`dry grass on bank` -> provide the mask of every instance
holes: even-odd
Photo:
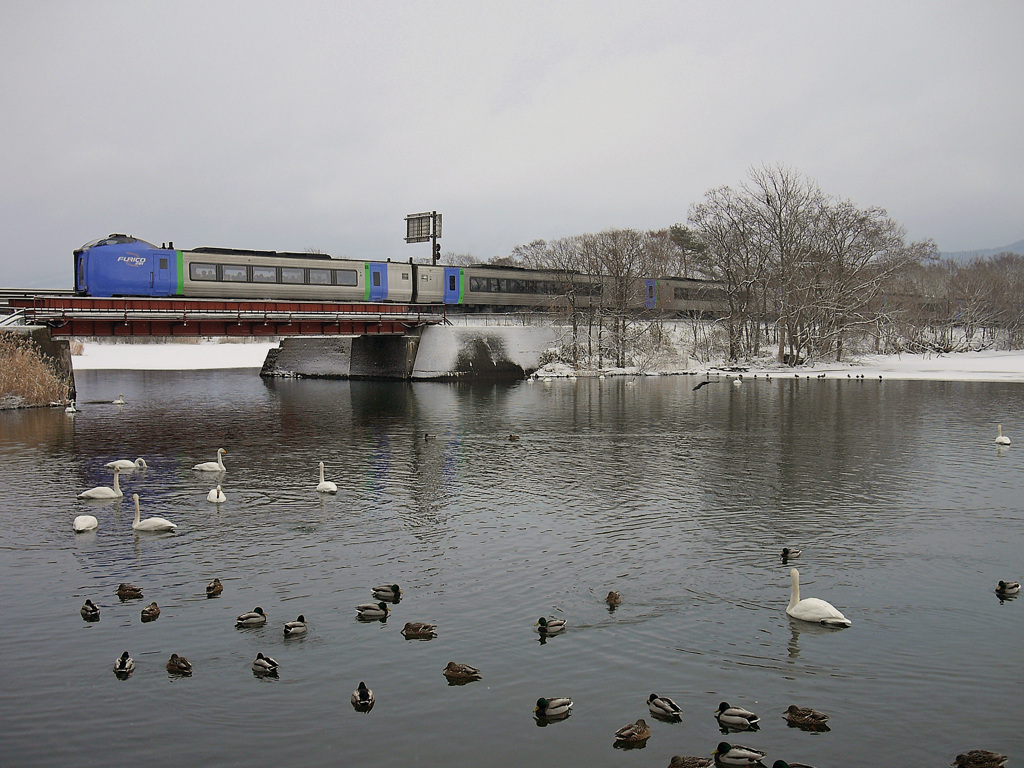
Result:
[[[24,407],[46,405],[52,402],[65,402],[71,389],[69,381],[55,372],[33,340],[11,334],[0,334],[0,407]]]

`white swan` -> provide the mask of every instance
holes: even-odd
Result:
[[[226,450],[222,448],[218,448],[216,461],[201,463],[194,466],[192,470],[218,472],[226,471],[226,468],[223,462],[222,456],[226,453]]]
[[[75,414],[79,412],[75,405],[75,401],[71,401],[65,408],[65,413]]]
[[[112,404],[119,405],[123,405],[127,403],[125,402],[123,394],[119,393],[118,398],[113,401],[112,400]]]
[[[92,515],[79,515],[74,518],[73,524],[73,528],[76,533],[79,533],[94,530],[98,527],[98,521],[96,517]]]
[[[221,503],[226,502],[226,495],[222,492],[220,484],[218,485],[208,493],[207,500],[214,503]]]
[[[848,627],[853,624],[837,609],[826,601],[816,598],[800,599],[799,574],[798,569],[794,568],[790,570],[792,584],[790,601],[786,610],[787,614],[794,618],[831,627]]]
[[[995,443],[1001,445],[1010,445],[1011,441],[1009,437],[1002,434],[1002,428],[1000,423],[997,426],[998,431],[998,435],[996,439],[995,438]]]
[[[161,517],[151,517],[144,520],[140,520],[140,513],[139,496],[137,493],[132,495],[135,507],[135,517],[132,525],[133,529],[143,531],[152,532],[171,531],[178,527],[173,523]]]
[[[147,469],[148,465],[145,460],[146,459],[140,457],[133,461],[125,459],[111,461],[105,464],[104,466],[111,469],[115,468],[128,471],[133,471],[137,469]]]
[[[317,487],[317,492],[335,494],[338,490],[337,485],[333,482],[325,480],[325,465],[323,461],[319,461],[320,481]]]
[[[77,498],[98,499],[107,499],[120,498],[124,495],[119,485],[119,468],[115,467],[113,470],[113,487],[99,486],[89,489],[79,494]]]

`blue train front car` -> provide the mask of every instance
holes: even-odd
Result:
[[[102,297],[123,296],[167,296],[180,295],[182,282],[180,272],[181,257],[177,251],[167,248],[160,248],[148,242],[123,234],[113,234],[108,237],[85,244],[74,252],[75,264],[75,290],[77,294]]]

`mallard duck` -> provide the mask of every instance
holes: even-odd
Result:
[[[615,734],[616,741],[630,743],[634,744],[644,742],[649,738],[651,734],[650,729],[645,720],[641,718],[634,723],[629,724],[617,730]]]
[[[169,673],[177,675],[192,675],[192,665],[186,658],[173,652],[167,663],[166,668]]]
[[[720,742],[713,754],[717,763],[728,766],[748,766],[757,765],[765,757],[766,753],[741,745],[731,745],[726,742]]]
[[[113,672],[119,677],[128,677],[135,669],[135,661],[130,657],[129,653],[126,649],[115,661],[113,668]]]
[[[257,606],[252,611],[241,614],[236,619],[236,626],[241,627],[252,627],[264,625],[267,621],[267,616],[261,607]]]
[[[113,471],[113,487],[99,486],[89,489],[78,494],[78,498],[91,499],[107,499],[122,498],[124,494],[119,485],[119,477],[120,469],[114,466]]]
[[[215,488],[210,490],[207,497],[208,502],[215,503],[222,503],[226,502],[226,495],[223,493],[221,485],[218,484]]]
[[[126,583],[121,583],[115,592],[121,600],[143,598],[143,593],[142,589],[135,585]]]
[[[1008,596],[1017,595],[1020,591],[1020,583],[1013,581],[1008,582],[1000,580],[995,590],[996,594],[1002,596]]]
[[[773,764],[772,768],[812,768],[814,767],[807,764],[801,763],[792,763],[781,760],[776,760]]]
[[[300,614],[295,621],[286,622],[284,626],[284,637],[293,637],[305,634],[307,631],[304,615]]]
[[[518,434],[510,433],[508,437],[509,442],[510,441],[517,441],[521,438]]]
[[[468,681],[481,679],[482,675],[479,669],[467,664],[457,663],[451,660],[442,672],[451,681]]]
[[[352,705],[357,711],[364,712],[368,712],[373,706],[375,702],[373,691],[366,686],[364,682],[361,681],[358,686],[353,692],[351,696],[351,701]]]
[[[720,726],[724,729],[742,731],[759,729],[759,716],[741,707],[733,707],[723,700],[719,706],[715,714]]]
[[[396,601],[401,598],[401,590],[396,583],[391,585],[380,585],[372,588],[373,597],[378,600]]]
[[[252,664],[252,670],[257,676],[272,675],[277,675],[278,671],[278,663],[274,659],[259,652],[254,660]]]
[[[157,603],[154,601],[142,609],[141,614],[141,620],[144,622],[149,622],[158,618],[160,614],[160,609]]]
[[[219,595],[223,592],[224,588],[219,578],[215,578],[206,585],[206,593],[208,597],[214,597]]]
[[[803,550],[801,549],[792,549],[784,546],[781,553],[781,558],[784,564],[790,559],[795,559],[801,557]]]
[[[954,768],[1000,768],[1005,765],[1008,760],[1008,756],[987,750],[976,749],[962,754],[958,754],[953,764]]]
[[[711,768],[714,764],[714,759],[696,756],[684,756],[676,755],[671,758],[668,768]]]
[[[790,705],[785,712],[783,716],[789,725],[805,729],[818,730],[824,730],[828,728],[827,723],[829,716],[816,710],[809,708],[802,708],[795,705]]]
[[[549,698],[538,698],[534,712],[538,717],[547,718],[555,718],[569,715],[573,705],[572,699],[566,697],[551,697]]]
[[[226,454],[226,450],[222,448],[218,448],[217,453],[217,457],[215,461],[200,463],[193,466],[193,470],[197,471],[212,472],[223,472],[227,470],[223,462],[223,455]]]
[[[91,599],[86,599],[80,610],[83,619],[90,622],[99,620],[100,616],[100,608],[91,601]]]
[[[799,571],[794,567],[790,572],[791,576],[791,598],[785,612],[790,616],[797,619],[836,628],[845,628],[851,626],[852,622],[827,601],[816,598],[800,599]]]
[[[616,606],[622,604],[622,599],[620,593],[617,591],[609,591],[608,595],[606,596],[605,601],[609,606]]]
[[[536,625],[540,634],[551,635],[562,632],[566,626],[566,620],[562,619],[540,617]]]
[[[388,605],[384,602],[375,603],[361,604],[355,607],[358,615],[357,618],[367,620],[385,620],[389,614],[389,610]]]
[[[436,625],[423,622],[407,622],[401,632],[406,639],[430,639],[437,636]]]
[[[650,712],[657,717],[676,720],[681,719],[682,715],[681,709],[670,697],[662,697],[655,693],[651,693],[647,701]]]

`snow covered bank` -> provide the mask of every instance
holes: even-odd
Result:
[[[782,366],[750,367],[749,372],[764,372],[776,375],[793,374],[817,376],[823,373],[829,378],[863,375],[878,378],[952,380],[1003,381],[1024,382],[1024,351],[986,351],[943,354],[918,354],[863,356],[855,363],[828,363],[790,368]],[[276,342],[254,342],[154,343],[140,344],[85,342],[82,354],[72,357],[74,370],[120,369],[133,370],[178,370],[232,368],[261,368],[269,350],[278,346]],[[553,364],[540,370],[539,375],[566,376],[574,373],[565,365]],[[704,372],[706,366],[699,368],[662,369],[658,373]],[[606,375],[638,375],[637,369],[608,369]],[[600,371],[576,372],[580,375],[599,375]]]

